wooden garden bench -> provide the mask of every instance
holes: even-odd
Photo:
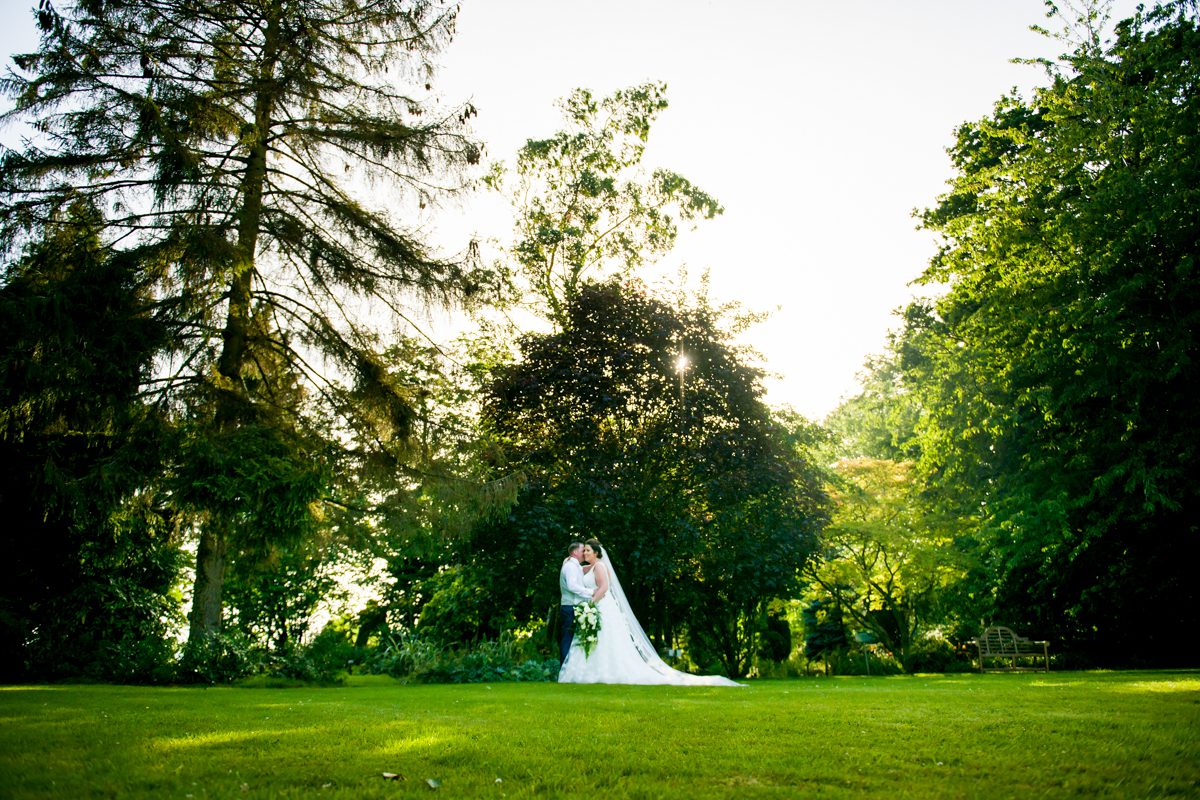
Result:
[[[1017,635],[1009,628],[998,626],[987,627],[982,636],[973,640],[977,646],[980,672],[986,671],[988,660],[1001,666],[991,666],[993,670],[1039,669],[1049,672],[1048,641],[1035,641]],[[1022,667],[1019,662],[1032,659],[1035,666],[1029,667]]]

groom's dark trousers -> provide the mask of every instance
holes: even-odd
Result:
[[[560,662],[565,661],[573,639],[574,629],[574,619],[575,607],[571,605],[560,605],[561,626],[560,649]]]

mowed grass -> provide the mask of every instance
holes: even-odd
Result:
[[[0,687],[0,797],[241,798],[565,797],[580,798],[834,797],[847,798],[1200,797],[1200,671],[823,678],[754,682],[741,689],[524,684],[411,686],[367,677],[334,689],[163,688],[96,686]]]

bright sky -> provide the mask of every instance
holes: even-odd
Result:
[[[561,127],[554,101],[580,86],[599,94],[649,80],[666,81],[670,106],[653,129],[646,162],[676,170],[719,199],[726,214],[681,235],[678,247],[659,264],[668,275],[685,263],[691,277],[711,269],[714,300],[738,300],[750,309],[775,312],[744,337],[766,357],[769,402],[789,405],[818,420],[854,389],[865,356],[882,350],[896,310],[912,296],[910,285],[935,250],[931,235],[916,230],[911,211],[934,203],[951,174],[946,153],[956,124],[985,116],[1002,93],[1015,85],[1027,89],[1045,80],[1039,68],[1009,63],[1013,57],[1056,56],[1064,47],[1028,30],[1031,24],[1047,24],[1043,0],[872,0],[851,4],[805,0],[603,0],[463,0],[456,36],[436,84],[445,99],[471,100],[480,111],[474,129],[487,144],[488,158],[510,160],[526,139],[549,136]],[[4,0],[0,16],[0,56],[34,49],[33,0]],[[479,213],[477,231],[483,237],[505,237],[509,223]],[[1131,15],[1137,0],[1116,0],[1113,19]]]

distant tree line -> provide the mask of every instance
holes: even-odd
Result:
[[[34,134],[24,147],[0,151],[0,314],[0,458],[5,578],[0,584],[3,679],[220,680],[261,672],[310,681],[357,668],[447,680],[553,677],[554,574],[562,547],[575,536],[598,536],[609,548],[645,629],[680,664],[746,676],[806,668],[963,668],[965,640],[993,621],[1054,641],[1060,665],[1195,665],[1195,593],[1187,568],[1197,551],[1194,515],[1197,195],[1197,18],[1194,3],[1169,2],[1121,23],[1106,43],[1093,16],[1032,98],[1002,97],[991,116],[959,127],[951,154],[957,177],[922,220],[944,243],[921,280],[938,291],[908,308],[886,354],[869,363],[863,390],[819,425],[765,403],[757,358],[735,341],[753,315],[645,283],[638,271],[673,248],[678,228],[722,213],[717,200],[679,174],[641,164],[666,88],[653,82],[597,97],[581,88],[563,100],[564,130],[526,143],[512,164],[484,165],[468,126],[475,109],[436,101],[432,63],[453,32],[455,8],[433,0],[213,2],[85,0],[63,8],[41,0],[39,50],[15,58],[2,87]],[[435,254],[418,231],[440,197],[465,189],[473,174],[512,203],[513,241],[491,260],[472,245],[451,256]],[[435,306],[467,311],[474,325],[453,343],[435,345],[414,321]]]

